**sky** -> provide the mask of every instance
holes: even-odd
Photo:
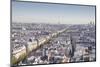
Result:
[[[71,5],[65,4],[67,5],[63,4],[58,4],[44,3],[28,2],[12,1],[12,22],[15,23],[15,22],[18,23],[48,23],[55,24],[53,23],[68,24],[86,24],[90,22],[91,21],[95,22],[95,6],[89,6]]]

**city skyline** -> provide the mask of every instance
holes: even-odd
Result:
[[[28,2],[12,1],[12,22],[21,23],[33,23],[31,22],[36,23],[48,23],[55,24],[53,23],[68,24],[86,24],[92,21],[93,22],[95,22],[95,6],[86,6],[80,5],[82,6],[77,5],[73,5],[65,4],[67,5],[63,4],[55,4],[49,3],[51,4],[47,3],[41,3],[31,2],[33,3]]]

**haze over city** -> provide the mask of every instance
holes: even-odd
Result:
[[[69,24],[86,24],[90,22],[90,21],[95,22],[95,6],[84,6],[72,5],[56,4],[40,3],[23,2],[21,2],[13,1],[12,4],[12,22],[21,23],[33,23],[31,22],[36,23],[49,23],[54,24],[54,23]]]

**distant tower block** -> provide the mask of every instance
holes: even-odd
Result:
[[[43,56],[46,56],[46,48],[44,48],[43,51],[42,55],[43,53]]]
[[[75,41],[73,39],[71,35],[70,37],[72,49],[71,52],[72,50],[71,55],[72,58],[74,55],[74,54],[76,47]]]

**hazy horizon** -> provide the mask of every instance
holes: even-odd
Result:
[[[33,2],[35,3],[26,2],[22,2],[12,1],[12,22],[21,23],[33,23],[31,22],[36,23],[34,22],[39,23],[44,23],[57,24],[57,23],[64,24],[87,24],[92,21],[93,22],[95,22],[95,6],[83,6],[75,5],[71,5],[65,4],[67,5],[57,4],[53,4],[41,3],[37,3]]]

